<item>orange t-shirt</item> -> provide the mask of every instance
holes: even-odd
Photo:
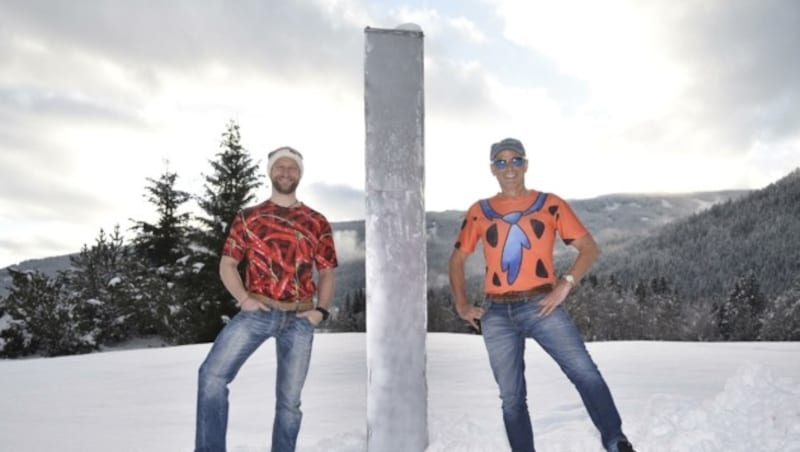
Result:
[[[455,247],[468,255],[474,251],[479,240],[483,240],[483,247],[486,269],[484,287],[486,293],[493,294],[528,290],[544,284],[555,284],[556,280],[553,264],[553,250],[557,232],[566,245],[589,233],[566,202],[554,194],[531,191],[527,195],[511,198],[498,195],[477,202],[470,207],[462,224]]]

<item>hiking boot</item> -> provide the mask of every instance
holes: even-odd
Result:
[[[617,444],[616,446],[617,452],[635,452],[631,443],[626,440],[620,440]]]

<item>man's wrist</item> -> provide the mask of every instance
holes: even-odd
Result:
[[[330,314],[328,310],[320,306],[314,307],[316,308],[314,309],[322,314],[322,321],[326,321],[329,318]]]

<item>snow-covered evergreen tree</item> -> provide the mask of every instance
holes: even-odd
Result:
[[[65,355],[89,351],[94,347],[94,341],[89,331],[84,329],[85,324],[79,320],[81,316],[76,306],[65,295],[62,277],[51,278],[39,271],[21,271],[7,269],[13,281],[9,294],[5,300],[4,328],[0,333],[0,356],[13,357],[35,354],[46,356]]]
[[[746,274],[738,278],[733,290],[728,298],[717,310],[717,316],[720,335],[723,339],[730,340],[744,341],[757,340],[761,328],[762,318],[766,305],[766,300],[753,272],[747,272]]]
[[[764,321],[760,335],[761,339],[767,340],[790,341],[796,341],[800,340],[800,277],[797,277],[790,288],[773,300],[770,304],[764,316]]]
[[[178,177],[177,173],[167,170],[157,179],[147,178],[148,184],[145,188],[147,193],[143,196],[157,209],[158,221],[154,224],[143,221],[135,221],[134,230],[139,231],[133,242],[137,256],[145,258],[151,266],[159,267],[168,264],[174,264],[176,260],[186,255],[189,227],[190,214],[186,212],[180,212],[180,207],[190,199],[189,193],[175,189],[175,183]]]
[[[92,247],[84,245],[80,253],[71,258],[72,267],[64,274],[66,297],[80,314],[79,319],[83,324],[80,328],[89,332],[87,337],[97,345],[117,342],[126,339],[137,330],[134,320],[137,307],[133,302],[133,294],[138,288],[132,284],[131,265],[132,251],[124,244],[124,240],[117,225],[111,235],[107,235],[102,228]]]

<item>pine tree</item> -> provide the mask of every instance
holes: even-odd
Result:
[[[79,327],[86,332],[86,336],[93,343],[98,345],[117,342],[126,339],[137,331],[134,319],[137,306],[132,303],[133,293],[138,289],[132,284],[131,265],[131,251],[124,243],[118,224],[111,235],[107,235],[102,228],[92,247],[85,245],[77,256],[71,257],[71,268],[63,274],[65,282],[66,297],[79,314],[75,319],[83,324]]]
[[[197,300],[194,294],[195,279],[192,264],[199,268],[201,264],[190,261],[191,254],[189,245],[192,234],[189,213],[178,211],[191,197],[188,193],[174,188],[178,175],[168,169],[157,179],[148,178],[145,197],[156,207],[159,222],[152,224],[138,220],[133,228],[140,233],[133,241],[135,251],[139,259],[131,263],[129,276],[134,288],[131,302],[135,304],[132,319],[138,335],[156,335],[170,343],[179,344],[194,342],[195,336],[191,320],[193,305]]]
[[[94,348],[94,344],[87,336],[75,305],[65,296],[62,277],[51,278],[39,271],[21,271],[7,269],[13,281],[9,294],[5,301],[5,313],[8,326],[0,334],[0,356],[15,357],[37,353],[47,357],[85,352]]]
[[[255,191],[262,183],[258,165],[254,163],[247,150],[242,146],[239,126],[234,121],[230,121],[222,135],[221,150],[210,163],[213,170],[212,175],[205,175],[204,194],[196,200],[205,215],[197,218],[201,226],[193,235],[194,241],[193,245],[194,253],[191,264],[194,271],[186,274],[187,291],[185,295],[192,302],[190,316],[196,332],[196,341],[210,341],[214,339],[226,320],[236,313],[235,302],[219,280],[218,271],[221,251],[229,230],[230,223],[237,212],[255,200]]]
[[[153,224],[143,221],[136,221],[133,229],[138,231],[138,235],[134,238],[133,242],[137,255],[145,259],[152,265],[158,267],[173,263],[179,258],[184,256],[187,249],[189,213],[179,213],[180,207],[190,199],[190,195],[186,192],[175,189],[175,183],[178,176],[176,172],[171,172],[167,169],[158,179],[147,178],[148,184],[145,188],[147,193],[143,196],[155,207],[159,217],[157,223]]]
[[[750,271],[737,279],[733,290],[725,303],[717,307],[716,311],[719,331],[722,338],[728,340],[749,341],[757,339],[761,328],[762,316],[766,306],[766,300],[760,289],[754,273]]]
[[[764,316],[764,322],[760,336],[763,340],[794,341],[800,340],[800,277],[797,277],[790,288],[773,300]]]
[[[220,146],[222,150],[216,154],[216,160],[209,161],[213,170],[212,175],[205,175],[204,195],[197,200],[200,207],[206,215],[197,219],[202,225],[200,241],[212,258],[213,263],[216,264],[229,229],[230,222],[238,211],[255,200],[255,190],[262,185],[258,164],[254,163],[248,152],[241,144],[240,128],[236,122],[229,121]]]
[[[452,295],[449,287],[440,287],[436,288],[429,288],[427,294],[427,332],[451,332],[464,333],[475,332],[468,323],[461,319],[457,314],[452,299]]]
[[[651,307],[653,320],[651,338],[663,340],[677,340],[684,337],[685,324],[682,320],[681,315],[681,305],[677,296],[674,291],[670,282],[667,278],[661,276],[652,279],[650,284],[652,290]]]

